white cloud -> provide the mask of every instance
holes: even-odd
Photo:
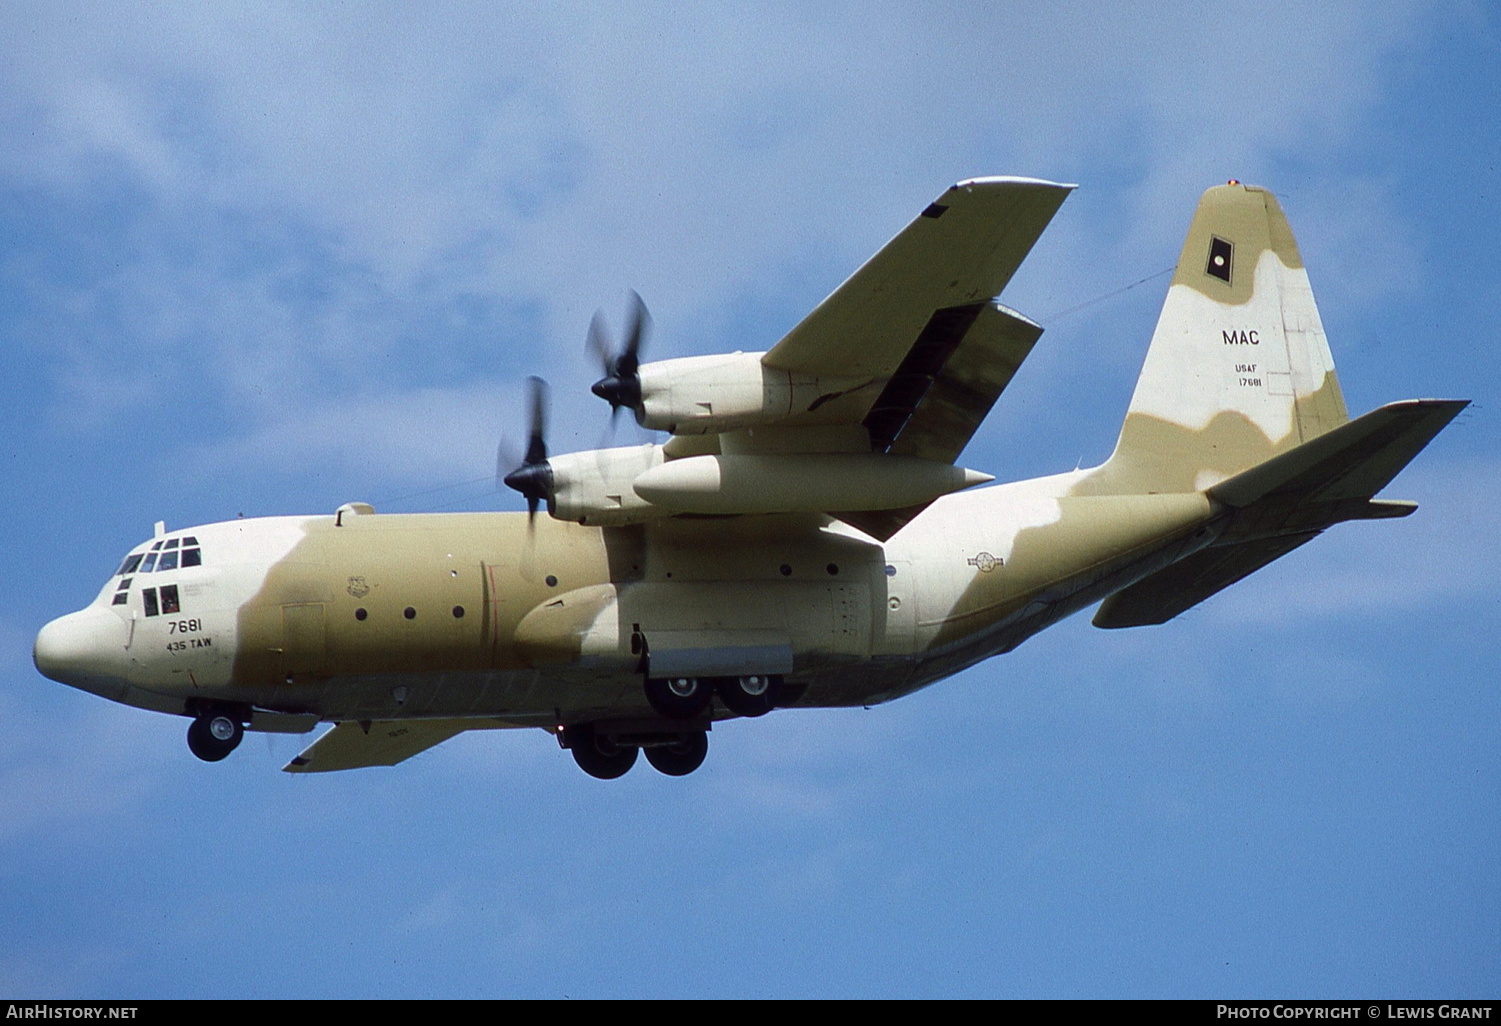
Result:
[[[543,299],[553,313],[548,340],[573,368],[587,313],[633,284],[649,297],[668,339],[810,249],[836,255],[833,284],[955,177],[1000,171],[1063,175],[1075,169],[1132,167],[1138,179],[1125,191],[1130,217],[1112,216],[1058,258],[1076,265],[1104,228],[1127,253],[1177,237],[1185,196],[1230,173],[1251,178],[1279,151],[1330,152],[1377,94],[1382,58],[1407,39],[1418,8],[1392,4],[1384,15],[1273,5],[1133,11],[1093,8],[1040,11],[1031,5],[831,9],[815,17],[776,7],[751,8],[730,19],[694,9],[585,6],[515,14],[486,6],[342,8],[290,5],[190,8],[169,5],[98,9],[85,18],[43,10],[8,16],[27,40],[4,75],[12,111],[33,133],[7,160],[12,179],[84,184],[102,161],[116,161],[146,190],[163,225],[185,218],[211,232],[216,210],[305,227],[380,291],[402,296],[418,282]],[[139,302],[160,312],[209,305],[231,329],[215,342],[284,374],[339,323],[288,323],[258,282],[227,281],[219,268],[189,290],[139,288]],[[193,282],[201,271],[153,253],[141,276]],[[247,307],[209,290],[253,298]],[[1120,182],[1083,184],[1115,194]]]
[[[495,446],[503,427],[501,411],[522,409],[517,388],[484,383],[470,387],[373,394],[309,403],[297,396],[292,402],[269,411],[251,434],[220,444],[207,444],[189,452],[184,463],[208,474],[287,471],[299,476],[316,467],[318,476],[379,482],[382,487],[408,487],[428,481],[473,479],[493,465]],[[514,429],[525,430],[518,415]]]

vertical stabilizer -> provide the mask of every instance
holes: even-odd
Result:
[[[1321,321],[1293,235],[1274,196],[1262,188],[1232,183],[1205,191],[1196,209],[1114,453],[1089,479],[1087,490],[1098,492],[1185,492],[1202,490],[1345,423],[1348,419]]]

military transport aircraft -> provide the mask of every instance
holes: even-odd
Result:
[[[190,717],[188,747],[204,761],[224,759],[248,730],[305,733],[324,721],[336,724],[284,768],[302,773],[394,764],[468,729],[538,727],[553,732],[586,773],[609,779],[629,771],[641,751],[659,772],[683,776],[703,763],[712,724],[782,708],[869,705],[899,697],[1004,651],[1081,608],[1100,602],[1093,623],[1109,629],[1165,622],[1342,521],[1408,516],[1416,504],[1373,497],[1468,403],[1409,399],[1349,420],[1306,272],[1287,222],[1270,192],[1233,181],[1204,193],[1191,224],[1113,454],[1100,467],[979,489],[991,477],[954,463],[1043,330],[996,299],[1072,187],[1023,177],[963,181],[946,191],[769,351],[640,362],[644,309],[614,352],[597,321],[590,339],[607,372],[593,391],[668,441],[549,457],[544,438],[544,388],[534,380],[527,458],[504,479],[527,498],[528,513],[385,515],[353,502],[327,515],[244,519],[166,532],[132,549],[89,607],[47,623],[34,642],[34,664],[48,677],[129,705]]]

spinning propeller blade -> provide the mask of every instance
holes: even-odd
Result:
[[[600,363],[605,376],[591,386],[592,392],[609,403],[612,409],[612,422],[619,408],[628,408],[640,419],[642,398],[639,372],[641,348],[650,329],[651,318],[640,296],[632,290],[628,324],[623,347],[616,354],[609,340],[602,313],[596,313],[591,322],[587,340],[587,349]]]
[[[524,463],[503,477],[503,483],[527,498],[529,522],[534,518],[540,502],[550,499],[553,486],[553,472],[548,460],[545,440],[547,385],[540,377],[530,377],[530,399],[529,434]],[[498,453],[498,462],[502,457]]]

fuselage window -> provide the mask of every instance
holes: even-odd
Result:
[[[188,548],[181,551],[181,566],[185,567],[200,566],[201,562],[200,550],[196,548]]]
[[[132,579],[127,577],[122,580],[118,586],[116,594],[113,597],[112,605],[127,605],[129,594],[128,594]]]
[[[177,585],[166,585],[159,589],[160,594],[161,612],[165,614],[174,614],[180,611]]]
[[[158,571],[165,571],[177,568],[179,553],[176,549],[169,551],[164,551],[161,555],[157,568]]]
[[[157,616],[160,611],[158,603],[157,592],[154,588],[143,589],[142,595],[145,615],[149,617]]]

